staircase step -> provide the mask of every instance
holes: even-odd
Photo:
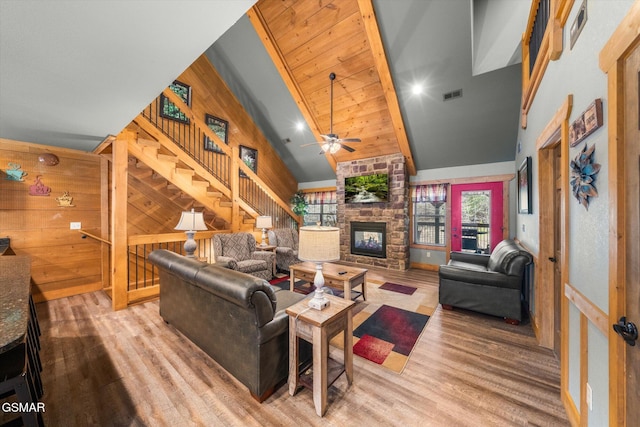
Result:
[[[175,170],[176,173],[181,174],[194,176],[195,175],[195,171],[191,169],[186,168],[176,167]]]
[[[193,185],[198,187],[202,187],[206,188],[210,186],[210,184],[208,181],[193,179],[192,182]]]
[[[234,204],[230,201],[220,201],[219,204],[219,206],[224,207],[232,207],[233,205]]]
[[[176,156],[169,154],[158,153],[157,156],[158,160],[163,161],[175,163],[177,164],[179,161],[179,160]]]
[[[144,147],[148,147],[159,148],[161,147],[161,145],[158,141],[150,139],[142,138],[138,138],[137,141],[138,144]]]
[[[223,196],[222,192],[214,191],[207,191],[207,196],[209,197],[216,198],[220,198]]]

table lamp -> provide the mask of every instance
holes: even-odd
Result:
[[[200,230],[208,230],[204,220],[202,212],[195,212],[192,207],[191,211],[184,212],[183,211],[179,222],[175,229],[178,230],[184,230],[187,237],[187,239],[184,244],[184,249],[187,257],[191,258],[195,258],[194,253],[197,247],[197,243],[194,239],[196,232]]]
[[[322,273],[323,263],[326,262],[335,261],[340,259],[340,229],[335,227],[313,226],[300,227],[299,240],[298,258],[304,261],[308,261],[316,263],[316,273],[314,279],[314,285],[316,289],[313,297],[309,302],[310,307],[316,309],[321,310],[329,306],[329,301],[324,294],[324,278]]]
[[[272,221],[272,217],[270,216],[258,216],[256,220],[256,228],[258,228],[262,229],[262,240],[260,246],[265,247],[263,246],[267,246],[266,240],[267,238],[267,232],[266,230],[273,227]]]

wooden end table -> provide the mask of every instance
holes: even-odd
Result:
[[[358,268],[350,266],[328,263],[323,263],[323,268],[322,272],[325,280],[324,287],[340,288],[344,290],[344,299],[348,300],[352,300],[352,290],[361,284],[362,292],[353,291],[354,295],[353,300],[357,299],[361,295],[366,301],[366,277],[367,269]],[[290,290],[294,292],[294,284],[297,279],[302,279],[312,283],[316,273],[316,264],[312,262],[301,262],[290,266]]]
[[[309,307],[307,298],[287,308],[286,312],[289,316],[289,392],[293,397],[300,385],[312,389],[314,405],[317,415],[322,417],[326,411],[328,387],[344,372],[350,386],[353,381],[353,363],[352,306],[356,304],[352,301],[330,295],[326,295],[330,302],[329,306],[323,310],[317,310]],[[298,359],[299,343],[299,337],[313,344],[313,362],[311,375],[304,373],[300,376]],[[344,347],[343,364],[328,357],[329,341],[340,332],[344,332]]]

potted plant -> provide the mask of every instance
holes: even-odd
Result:
[[[298,191],[290,198],[291,207],[293,211],[296,215],[303,216],[307,213],[307,207],[308,205],[306,200],[302,191]]]

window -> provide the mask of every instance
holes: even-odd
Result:
[[[462,250],[467,251],[481,253],[490,253],[490,227],[491,205],[491,191],[487,190],[481,190],[477,191],[461,191],[462,238]]]
[[[304,217],[304,225],[315,225],[319,223],[324,226],[336,226],[337,222],[337,212],[336,191],[324,191],[320,192],[312,192],[304,194],[308,204],[307,214]]]
[[[445,246],[446,242],[446,212],[447,184],[437,184],[433,185],[421,185],[413,187],[412,196],[413,232],[412,240],[414,244],[426,245]]]

